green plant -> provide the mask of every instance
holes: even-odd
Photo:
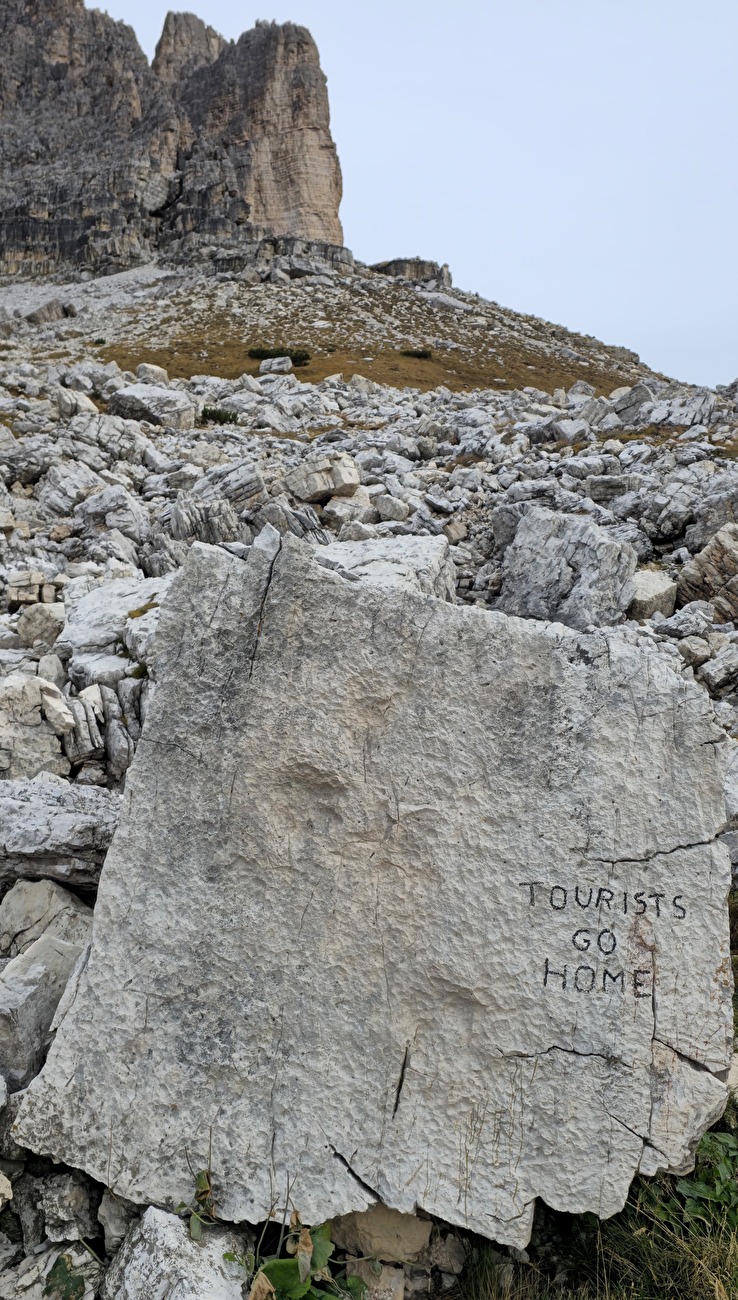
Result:
[[[177,1215],[187,1214],[189,1222],[189,1231],[191,1238],[195,1241],[202,1241],[205,1227],[212,1226],[217,1222],[216,1209],[213,1190],[212,1177],[209,1157],[208,1168],[195,1173],[189,1165],[194,1179],[194,1189],[192,1201],[188,1203],[180,1203],[175,1210]],[[189,1164],[189,1154],[187,1160]]]
[[[285,1209],[275,1253],[270,1255],[262,1255],[266,1234],[274,1211],[273,1207],[254,1252],[244,1255],[228,1252],[223,1256],[227,1261],[240,1264],[247,1274],[250,1287],[248,1300],[318,1300],[334,1297],[344,1300],[364,1300],[366,1285],[359,1277],[347,1275],[345,1266],[336,1265],[336,1272],[331,1271],[330,1262],[335,1250],[331,1237],[330,1225],[326,1223],[310,1228],[302,1225],[298,1211],[293,1210],[287,1231]]]
[[[90,1246],[82,1240],[81,1245],[90,1255],[90,1260],[80,1265],[75,1265],[73,1258],[68,1252],[59,1255],[47,1276],[42,1296],[55,1300],[83,1300],[88,1282],[95,1287],[101,1280],[104,1270],[103,1262]]]
[[[305,366],[311,361],[311,354],[303,349],[275,348],[266,348],[256,347],[248,350],[249,359],[260,361],[288,356],[296,368]]]
[[[236,413],[213,407],[204,407],[202,414],[203,420],[222,425],[229,424],[237,424],[238,418]]]

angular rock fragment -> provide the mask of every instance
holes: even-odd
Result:
[[[633,596],[632,579],[637,563],[635,551],[628,543],[614,540],[602,529],[586,519],[558,514],[539,507],[531,507],[521,518],[514,537],[504,554],[501,593],[495,607],[512,615],[560,622],[577,629],[616,623],[621,619]]]
[[[678,589],[679,604],[685,604],[697,600],[706,600],[712,603],[718,618],[726,622],[738,617],[738,524],[731,523],[723,526],[697,555],[683,567],[679,576]]]
[[[95,1238],[97,1231],[97,1202],[99,1195],[85,1176],[75,1171],[54,1175],[44,1180],[41,1202],[44,1215],[46,1236],[50,1242],[69,1242]]]
[[[10,889],[0,904],[0,957],[14,957],[23,952],[44,934],[55,935],[82,948],[87,941],[92,920],[92,911],[79,898],[52,881],[46,880],[35,882],[20,880]]]
[[[120,797],[111,791],[86,789],[63,782],[9,781],[0,784],[0,880],[29,879],[50,879],[77,886],[89,886],[96,883],[119,817]]]
[[[109,414],[132,420],[143,420],[155,425],[159,425],[182,431],[194,428],[195,420],[195,407],[187,394],[174,389],[160,387],[150,383],[139,383],[119,390],[113,396],[109,404]]]
[[[140,1221],[134,1224],[106,1277],[101,1294],[102,1300],[151,1300],[154,1295],[171,1295],[184,1300],[242,1300],[244,1268],[224,1260],[225,1253],[244,1254],[244,1241],[234,1233],[219,1228],[210,1230],[202,1243],[191,1241],[184,1221],[153,1207],[147,1210]]]
[[[632,599],[628,611],[631,617],[637,619],[648,619],[658,612],[668,618],[674,613],[678,585],[666,573],[655,570],[642,569],[636,572],[632,579]]]
[[[43,771],[65,776],[70,770],[68,760],[62,755],[60,737],[68,727],[64,712],[59,706],[60,695],[57,688],[34,677],[14,673],[0,680],[0,780],[30,779]],[[48,699],[51,716],[47,717],[45,706]]]
[[[390,588],[400,587],[454,603],[456,581],[454,568],[450,558],[448,541],[445,537],[431,538],[408,537],[335,543],[320,548],[316,555],[317,562],[348,574],[357,579],[365,578],[374,584]]]
[[[359,471],[355,462],[348,455],[341,453],[309,458],[285,476],[285,483],[290,493],[299,500],[311,503],[319,503],[327,500],[333,496],[351,496],[360,483]]]
[[[724,1106],[733,1038],[726,902],[731,866],[723,844],[725,743],[704,689],[675,672],[658,650],[610,630],[588,634],[439,601],[406,581],[372,583],[333,555],[332,571],[300,542],[258,538],[246,562],[197,543],[169,592],[159,631],[161,673],[127,784],[125,815],[103,872],[90,956],[57,1015],[57,1032],[45,1069],[25,1092],[14,1134],[30,1148],[82,1169],[131,1201],[174,1205],[191,1195],[191,1169],[212,1165],[223,1217],[258,1222],[287,1180],[307,1222],[366,1209],[379,1200],[404,1214],[416,1209],[517,1246],[527,1243],[536,1196],[557,1209],[610,1215],[622,1207],[638,1166],[685,1168],[702,1131]]]
[[[0,974],[0,1071],[11,1091],[23,1090],[38,1071],[48,1046],[48,1034],[58,1004],[84,945],[71,943],[46,932],[21,954],[11,960]]]

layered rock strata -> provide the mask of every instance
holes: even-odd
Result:
[[[156,250],[186,250],[201,242],[237,243],[269,233],[342,244],[338,213],[341,194],[340,167],[331,137],[325,79],[311,34],[297,25],[260,23],[235,42],[226,42],[194,15],[168,15],[152,67],[148,63],[131,28],[75,0],[0,0],[0,37],[4,53],[0,77],[0,271],[40,273],[71,263],[96,269],[123,267],[149,259]]]

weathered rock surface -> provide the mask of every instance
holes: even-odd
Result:
[[[683,567],[679,577],[678,590],[679,599],[682,604],[701,599],[711,601],[717,615],[726,621],[738,618],[738,524],[730,523],[720,528],[704,549]]]
[[[172,1296],[179,1300],[242,1300],[243,1270],[239,1265],[225,1262],[223,1257],[226,1252],[244,1253],[243,1243],[235,1234],[218,1229],[210,1230],[202,1243],[195,1243],[189,1237],[186,1226],[181,1220],[156,1208],[149,1208],[141,1220],[132,1227],[106,1278],[101,1295],[103,1300],[151,1300],[155,1296]]]
[[[0,784],[0,880],[27,879],[50,879],[77,886],[88,886],[96,883],[117,823],[120,807],[120,796],[110,791],[37,780],[29,781],[8,781]]]
[[[696,1140],[725,1102],[732,1033],[726,897],[731,873],[726,849],[715,840],[724,823],[723,776],[728,750],[706,693],[633,633],[602,631],[591,634],[452,605],[403,585],[383,585],[317,564],[309,547],[271,535],[243,560],[196,544],[168,594],[159,630],[160,677],[126,789],[126,811],[103,872],[89,961],[63,1002],[46,1068],[25,1092],[14,1134],[24,1144],[83,1169],[132,1201],[174,1205],[191,1194],[191,1169],[205,1167],[212,1132],[212,1165],[225,1218],[259,1221],[290,1175],[293,1199],[309,1222],[367,1208],[379,1199],[401,1212],[425,1211],[502,1241],[525,1244],[537,1195],[558,1209],[612,1214],[622,1206],[636,1169],[687,1168]]]
[[[93,912],[78,898],[54,882],[47,880],[35,882],[20,880],[10,889],[0,904],[0,957],[14,957],[23,952],[44,934],[55,935],[82,948],[87,941]]]
[[[195,407],[186,394],[164,388],[148,383],[141,383],[118,390],[113,396],[109,406],[109,413],[126,419],[144,420],[157,425],[163,425],[179,430],[193,429],[195,422]]]
[[[69,763],[62,753],[61,737],[69,727],[64,715],[69,713],[60,702],[58,689],[36,677],[11,674],[0,681],[0,780],[31,779],[43,770],[63,776],[70,771]]]
[[[556,514],[549,510],[534,506],[521,517],[513,540],[505,551],[502,569],[502,592],[496,607],[511,615],[558,621],[581,631],[590,626],[610,625],[620,621],[634,594],[630,581],[636,569],[637,557],[630,543],[616,541],[590,520]]]
[[[177,250],[203,240],[238,244],[270,232],[340,245],[341,174],[330,131],[326,85],[313,40],[302,26],[260,23],[237,42],[226,42],[193,15],[169,15],[151,68],[131,28],[76,0],[1,0],[0,33],[4,54],[0,80],[0,264],[5,271],[46,272],[60,263],[123,267],[148,259],[157,248]]]
[[[45,933],[19,955],[12,959],[0,974],[0,1070],[10,1090],[16,1091],[25,1087],[39,1070],[48,1044],[48,1034],[55,1012],[84,944],[68,942],[51,933]]]

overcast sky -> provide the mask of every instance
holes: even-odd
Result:
[[[450,263],[456,284],[511,307],[637,350],[651,366],[689,382],[726,383],[738,376],[738,76],[738,0],[432,0],[373,0],[365,5],[337,0],[191,0],[187,6],[228,37],[236,37],[261,17],[308,25],[318,44],[329,85],[333,131],[343,168],[345,196],[342,211],[346,243],[362,261],[417,254]],[[170,3],[161,0],[106,0],[108,13],[131,24],[151,57]]]

